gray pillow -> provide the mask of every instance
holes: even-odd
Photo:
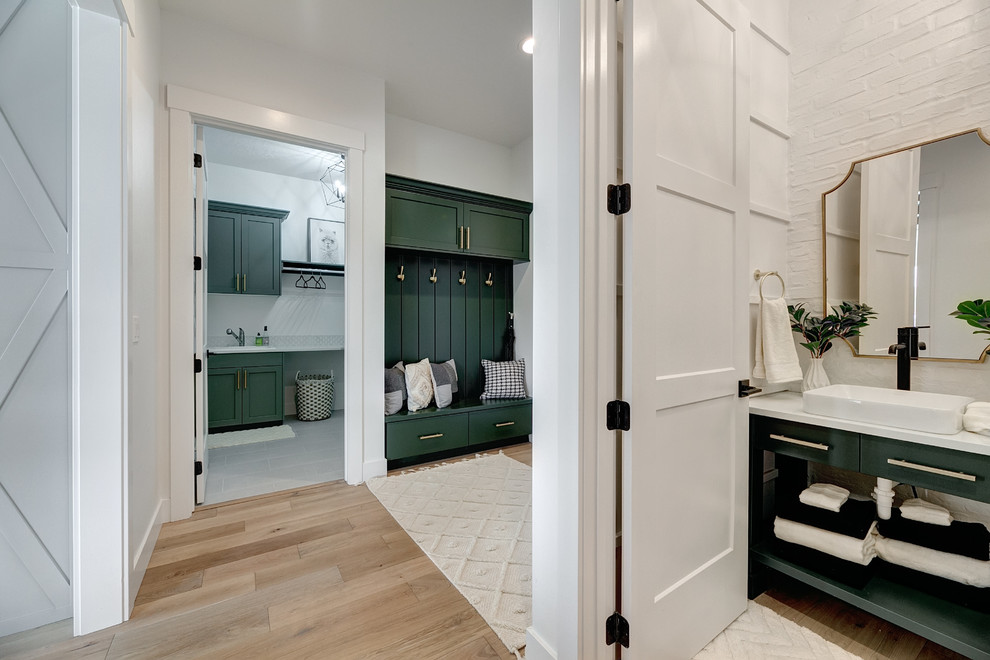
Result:
[[[405,376],[402,363],[400,362],[393,367],[385,369],[385,414],[390,415],[399,412],[402,408],[406,394],[405,385]]]
[[[435,401],[438,408],[443,408],[452,404],[452,394],[458,392],[456,367],[453,359],[446,362],[438,364],[434,363],[430,363],[431,371],[431,376],[433,384]]]

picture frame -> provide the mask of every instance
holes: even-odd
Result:
[[[309,262],[313,263],[344,266],[345,245],[345,222],[311,217],[308,220],[308,240],[307,244]]]

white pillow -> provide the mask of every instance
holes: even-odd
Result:
[[[411,412],[428,407],[433,397],[433,390],[432,377],[429,359],[426,358],[418,362],[405,364],[405,372],[408,410]]]

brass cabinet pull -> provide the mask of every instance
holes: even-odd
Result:
[[[462,225],[460,226],[459,227],[459,247],[460,249],[464,249],[464,226]]]
[[[419,436],[419,439],[422,440],[432,439],[436,438],[443,437],[444,433],[434,433],[436,434],[423,435]]]
[[[827,445],[791,438],[786,436],[774,434],[768,435],[772,439],[787,443],[823,451],[827,451],[831,448]]]
[[[887,461],[888,464],[909,469],[926,472],[962,480],[973,482],[977,480],[976,476],[960,472],[951,471],[940,468],[923,465],[897,459],[888,458]]]
[[[505,422],[497,423],[494,425],[496,428],[510,426],[515,424],[515,422],[513,421],[507,421],[509,422]]]
[[[235,274],[235,290],[236,292],[240,292],[240,274],[238,273],[239,274]]]
[[[245,293],[247,288],[246,284],[247,280],[247,275],[245,274],[243,275],[242,290]]]
[[[236,373],[237,384],[236,389],[239,390],[241,389],[240,380],[240,374],[241,374],[240,370],[237,370]]]
[[[466,245],[466,249],[470,250],[470,228],[468,225],[467,230],[467,231],[466,238],[467,236]]]

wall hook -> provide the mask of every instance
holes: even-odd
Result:
[[[489,272],[487,280],[485,282],[486,285],[490,287],[493,286],[492,274],[493,273]]]
[[[431,283],[436,283],[438,278],[437,279],[436,272],[437,268],[433,268],[432,271],[431,277],[429,279]]]
[[[405,277],[404,272],[404,266],[400,266],[400,270],[398,275],[396,276],[399,281],[404,281]]]
[[[458,280],[459,284],[464,285],[466,285],[466,271],[462,270],[460,278]]]

